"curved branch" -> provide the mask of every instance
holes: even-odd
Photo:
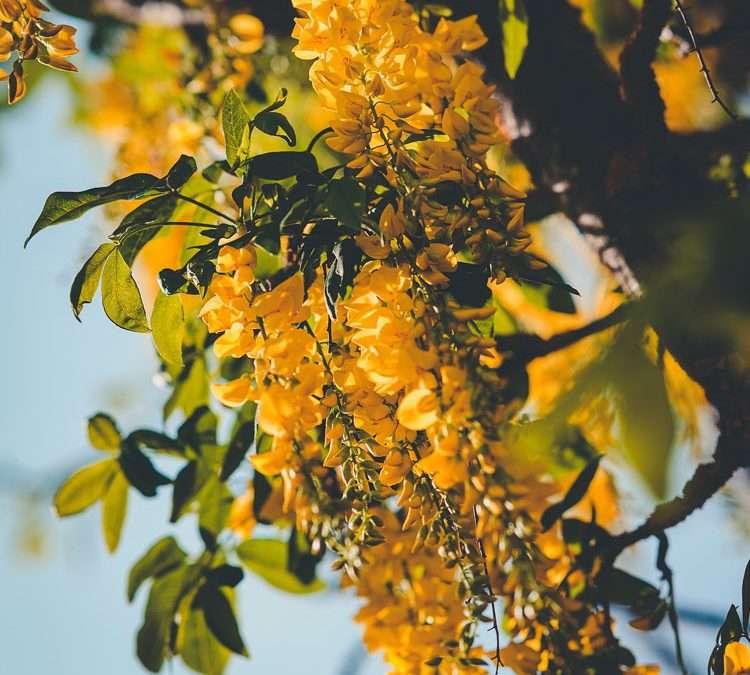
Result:
[[[673,499],[658,505],[651,514],[640,526],[612,537],[607,543],[607,557],[613,560],[628,547],[652,536],[656,536],[686,520],[690,515],[699,509],[724,486],[739,468],[750,466],[750,457],[743,456],[742,449],[720,440],[712,460],[697,467],[693,475],[686,483],[681,494]]]

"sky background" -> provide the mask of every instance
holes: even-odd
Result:
[[[165,533],[169,506],[166,497],[148,501],[132,493],[121,548],[109,557],[101,540],[98,507],[64,522],[54,519],[47,504],[54,485],[76,465],[97,458],[86,446],[84,419],[98,410],[113,411],[126,429],[134,424],[158,426],[163,393],[150,384],[155,365],[148,336],[124,332],[107,321],[97,301],[85,310],[83,324],[75,322],[66,296],[74,274],[102,237],[102,222],[95,214],[44,233],[24,252],[22,244],[47,195],[54,190],[84,188],[107,183],[110,154],[102,141],[71,125],[72,98],[62,78],[46,78],[18,108],[0,114],[0,197],[3,237],[0,249],[0,281],[5,292],[5,326],[0,334],[4,381],[0,419],[0,642],[4,672],[13,675],[132,675],[143,672],[134,655],[134,636],[142,618],[143,592],[131,607],[124,596],[127,569],[154,540]],[[359,604],[353,596],[332,591],[305,597],[284,595],[255,578],[247,578],[239,590],[242,631],[253,655],[250,661],[235,659],[228,670],[229,675],[355,675],[351,663],[358,661],[360,630],[351,620]],[[717,500],[672,532],[669,559],[676,575],[677,599],[688,615],[695,611],[723,615],[731,602],[738,602],[743,569],[750,554],[750,542],[729,527],[725,513]],[[704,671],[716,628],[684,624],[684,646],[696,673]],[[630,629],[622,631],[626,644],[637,645],[643,662],[671,648],[670,633],[664,625],[646,645]],[[632,570],[642,569],[653,579],[654,549],[646,546],[625,561]],[[387,672],[377,657],[367,657],[357,675],[375,675]],[[23,542],[39,531],[44,553],[36,557],[24,552]],[[674,487],[692,470],[688,461],[676,461]],[[192,522],[176,532],[190,545]],[[38,489],[41,498],[34,503],[21,494]],[[187,671],[177,664],[166,670],[177,675]]]

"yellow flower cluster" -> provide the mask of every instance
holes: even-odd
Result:
[[[200,155],[203,141],[219,143],[221,139],[216,113],[224,94],[232,87],[242,92],[256,73],[253,57],[264,45],[264,26],[257,17],[244,13],[225,16],[208,2],[206,10],[212,24],[208,34],[209,55],[199,52],[182,29],[144,24],[128,33],[120,50],[113,59],[112,73],[91,87],[90,98],[93,102],[87,113],[87,121],[100,132],[112,139],[117,148],[117,174],[139,172],[164,173],[180,154]]]
[[[78,52],[74,39],[76,29],[68,25],[57,25],[42,18],[43,12],[50,10],[39,0],[0,0],[0,62],[8,61],[14,54],[15,58],[10,74],[0,70],[0,80],[8,79],[8,101],[12,104],[23,98],[27,89],[24,77],[24,61],[36,61],[54,69],[66,71],[77,71],[76,67],[66,59]]]
[[[215,384],[213,390],[218,399],[228,406],[239,406],[252,399],[258,406],[256,418],[260,429],[273,438],[270,452],[253,457],[254,468],[268,476],[281,475],[284,485],[284,510],[303,510],[296,500],[302,494],[298,489],[310,467],[320,463],[321,447],[309,433],[324,421],[328,410],[323,399],[323,387],[327,380],[323,363],[316,349],[316,338],[301,328],[312,315],[313,307],[322,305],[322,297],[316,304],[313,293],[305,302],[302,275],[297,272],[268,292],[253,292],[255,256],[252,248],[235,248],[230,245],[223,247],[217,265],[217,274],[211,284],[212,297],[203,305],[201,315],[210,332],[222,334],[213,345],[217,357],[248,357],[253,363],[253,372],[226,384]]]
[[[315,59],[309,75],[323,106],[331,113],[333,132],[327,143],[336,151],[355,156],[348,164],[364,180],[378,171],[399,197],[383,210],[377,231],[361,234],[357,241],[368,256],[383,259],[393,252],[417,249],[417,263],[427,284],[444,285],[457,263],[455,248],[459,241],[476,262],[490,265],[497,280],[504,279],[507,259],[522,252],[531,241],[523,226],[522,195],[487,167],[486,152],[499,141],[496,122],[498,105],[479,65],[456,58],[462,53],[476,49],[487,41],[473,16],[457,21],[441,19],[434,31],[423,30],[411,5],[403,0],[295,0],[294,5],[303,13],[292,35],[299,41],[293,52],[300,58]]]
[[[353,281],[350,296],[337,302],[335,320],[327,317],[320,278],[306,292],[300,271],[271,286],[255,280],[253,249],[224,246],[202,315],[210,332],[221,334],[213,346],[218,357],[249,358],[249,372],[230,382],[213,386],[218,399],[233,407],[255,400],[259,428],[273,439],[270,450],[251,458],[256,469],[283,482],[283,508],[309,536],[321,531],[327,491],[320,489],[329,470],[335,469],[348,532],[354,548],[337,548],[365,605],[359,616],[369,648],[381,649],[396,673],[477,673],[476,622],[495,593],[504,599],[504,626],[511,639],[502,656],[517,673],[562,672],[611,647],[609,617],[582,601],[568,599],[558,586],[587,582],[555,529],[541,534],[539,520],[551,497],[564,492],[570,477],[552,478],[546,468],[512,454],[506,441],[515,407],[505,396],[501,357],[492,338],[482,337],[473,324],[492,318],[494,307],[462,307],[443,291],[463,256],[490,271],[495,284],[504,281],[508,264],[532,264],[526,257],[514,260],[531,242],[523,223],[522,196],[487,167],[484,155],[498,139],[495,123],[496,104],[480,67],[456,57],[485,41],[474,19],[441,20],[433,32],[423,29],[412,7],[403,0],[297,0],[294,5],[304,13],[295,30],[297,56],[316,60],[311,69],[313,86],[332,117],[331,148],[354,157],[347,163],[363,183],[375,177],[389,198],[369,205],[356,242],[367,258]],[[382,507],[394,496],[398,515]]]
[[[465,619],[462,607],[456,597],[454,571],[446,566],[434,549],[425,547],[417,551],[413,550],[413,535],[404,532],[397,518],[391,512],[383,511],[384,524],[382,529],[385,540],[370,564],[365,565],[356,583],[356,593],[366,602],[356,615],[356,620],[365,625],[364,642],[369,650],[383,650],[385,659],[393,668],[392,675],[407,673],[411,675],[485,675],[486,667],[470,663],[469,658],[480,659],[484,656],[484,649],[476,647],[467,654],[460,653],[456,638]]]

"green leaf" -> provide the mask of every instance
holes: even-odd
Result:
[[[139,173],[118,180],[107,186],[76,192],[55,192],[48,197],[42,211],[25,242],[24,247],[40,231],[54,225],[76,219],[93,208],[120,200],[140,199],[179,189],[196,171],[195,159],[182,154],[165,177],[159,178],[150,174]]]
[[[136,332],[148,332],[149,328],[145,311],[139,290],[132,276],[130,268],[119,251],[115,251],[105,262],[102,277],[102,301],[105,312],[111,321],[124,329]]]
[[[241,637],[232,606],[223,591],[218,587],[212,584],[205,584],[197,593],[195,603],[202,610],[206,622],[211,632],[222,645],[233,652],[248,657],[248,652]]]
[[[105,542],[110,553],[114,552],[118,547],[127,511],[129,484],[122,472],[118,471],[112,479],[102,500],[102,523]]]
[[[317,173],[318,169],[317,162],[314,156],[310,152],[280,151],[258,155],[252,158],[250,163],[252,176],[269,180],[281,180],[305,173]]]
[[[127,592],[128,601],[132,602],[138,589],[143,582],[152,577],[160,576],[180,565],[184,562],[187,556],[172,536],[167,536],[156,542],[132,567],[129,574]]]
[[[674,437],[675,425],[662,372],[650,361],[637,341],[631,341],[617,347],[612,374],[612,386],[615,396],[623,450],[630,462],[657,498],[665,498],[667,473]]]
[[[231,653],[217,640],[209,629],[202,610],[190,608],[191,603],[186,603],[187,609],[181,615],[181,621],[178,629],[177,646],[180,656],[186,665],[192,669],[204,675],[222,675]]]
[[[95,448],[100,450],[113,452],[119,450],[121,442],[121,435],[117,426],[113,418],[104,413],[98,413],[87,420],[87,434],[91,445]]]
[[[499,0],[501,4],[501,19],[503,50],[506,69],[510,78],[514,79],[522,61],[528,42],[528,21],[523,0]]]
[[[203,358],[196,358],[189,367],[184,369],[176,383],[171,396],[165,404],[163,416],[165,420],[177,409],[181,409],[186,415],[190,415],[199,407],[207,404],[209,400],[209,382],[205,364]]]
[[[227,564],[223,564],[208,571],[205,576],[207,583],[220,587],[225,586],[234,588],[241,582],[244,577],[244,571],[239,567]]]
[[[238,94],[232,89],[224,97],[222,117],[222,126],[224,134],[227,160],[230,166],[234,167],[241,158],[240,153],[242,146],[247,144],[248,127],[250,118]]]
[[[169,479],[156,470],[149,458],[133,443],[126,443],[118,459],[120,466],[130,484],[146,497],[152,497],[156,495],[158,487],[171,483]]]
[[[182,443],[178,440],[172,438],[165,434],[148,429],[137,429],[129,434],[125,441],[128,443],[133,443],[140,447],[145,447],[154,451],[178,457],[184,457],[186,453]]]
[[[366,205],[366,193],[356,180],[350,177],[332,180],[329,184],[327,195],[324,204],[344,228],[352,232],[360,232]]]
[[[285,115],[278,112],[269,111],[260,113],[256,116],[253,122],[253,127],[268,135],[281,138],[286,141],[290,147],[296,145],[297,139],[295,131],[293,127]]]
[[[237,547],[236,552],[245,567],[259,576],[275,587],[287,592],[299,594],[317,592],[326,587],[320,579],[314,579],[310,584],[304,584],[293,574],[287,569],[288,559],[287,544],[279,540],[258,538],[245,541]]]
[[[288,95],[288,90],[282,87],[273,102],[259,112],[258,115],[262,115],[265,113],[271,112],[279,109],[285,105],[287,101]]]
[[[199,497],[200,506],[199,511],[199,527],[203,532],[212,534],[214,540],[224,528],[227,522],[233,500],[233,495],[226,485],[219,478],[213,473],[200,490]]]
[[[189,156],[182,154],[171,168],[163,180],[168,189],[175,190],[179,190],[194,175],[197,170],[197,165],[195,159]]]
[[[142,626],[138,632],[136,649],[139,660],[150,671],[155,673],[160,671],[167,654],[172,625],[176,610],[190,580],[190,567],[182,566],[155,580],[150,591]]]
[[[552,505],[545,510],[541,517],[542,530],[547,531],[557,520],[563,516],[566,511],[576,505],[585,495],[597,471],[602,456],[600,455],[590,461],[578,475],[562,500]]]
[[[629,625],[637,630],[646,631],[651,631],[656,629],[662,622],[669,608],[669,604],[664,601],[659,602],[654,610],[629,621]]]
[[[317,565],[322,557],[322,553],[314,554],[312,553],[309,541],[304,533],[292,527],[287,548],[287,569],[298,579],[304,584],[309,584],[314,582],[316,575],[316,571]]]
[[[131,265],[143,247],[157,235],[161,228],[157,224],[169,221],[177,205],[178,197],[170,193],[150,200],[140,205],[135,209],[127,214],[112,234],[110,238],[119,240],[119,250],[126,262]]]
[[[254,438],[255,425],[254,421],[248,421],[241,424],[230,440],[223,462],[220,478],[221,481],[226,481],[234,472],[238,468],[245,458],[253,442]]]
[[[609,602],[626,606],[641,614],[648,612],[653,612],[661,601],[658,590],[651,584],[618,568],[612,568],[609,570],[601,573],[597,583],[604,596]]]
[[[172,506],[169,522],[173,523],[177,522],[184,513],[186,509],[192,502],[201,484],[198,479],[198,465],[197,461],[190,461],[179,471],[173,483]]]
[[[455,271],[449,275],[449,289],[454,298],[462,305],[474,307],[483,307],[492,295],[488,286],[489,272],[481,265],[459,262]]]
[[[103,496],[111,478],[117,469],[117,461],[111,458],[85,466],[73,473],[56,492],[53,501],[57,516],[64,517],[79,513],[88,508]]]
[[[150,174],[135,174],[119,180],[105,187],[100,187],[78,192],[55,192],[48,197],[42,211],[25,242],[24,247],[39,232],[51,226],[78,218],[91,209],[117,200],[130,200],[140,198],[166,190],[164,180]]]
[[[179,295],[166,295],[160,292],[156,298],[151,318],[151,327],[154,343],[159,354],[165,362],[181,367],[183,363],[182,354],[182,344],[185,330],[183,306]]]
[[[92,302],[98,288],[104,264],[117,245],[111,243],[106,243],[99,246],[83,266],[74,279],[70,291],[70,300],[75,317],[79,320],[84,305]]]

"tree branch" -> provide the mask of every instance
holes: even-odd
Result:
[[[672,13],[672,0],[644,0],[638,27],[624,48],[620,57],[620,73],[624,98],[633,111],[640,125],[650,133],[666,133],[667,129],[664,117],[665,108],[652,66],[660,40],[660,36]]]
[[[626,320],[632,315],[632,305],[621,305],[611,313],[582,327],[554,335],[546,340],[534,334],[518,333],[496,338],[497,349],[502,353],[511,353],[514,365],[524,365],[534,360],[565,348],[585,338],[605,330]]]
[[[725,485],[739,468],[750,466],[750,459],[742,448],[732,446],[729,442],[720,440],[712,460],[697,467],[692,477],[686,483],[681,494],[673,499],[658,505],[648,518],[640,525],[632,530],[624,532],[610,539],[606,548],[606,557],[613,561],[628,547],[638,542],[657,535],[681,523],[702,506]]]

